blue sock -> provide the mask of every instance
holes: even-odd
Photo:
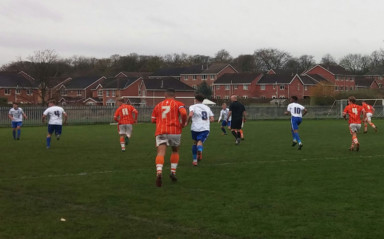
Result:
[[[301,141],[298,133],[294,133],[294,137],[299,144],[301,144]]]
[[[51,139],[51,137],[47,137],[46,139],[46,143],[47,147],[50,147]]]
[[[198,151],[202,152],[203,150],[203,146],[202,145],[198,145],[197,147],[197,151]]]
[[[197,145],[193,145],[192,147],[192,151],[193,159],[197,159]]]
[[[20,138],[21,130],[19,128],[17,131],[17,138]]]
[[[226,131],[224,127],[222,127],[221,130],[222,130],[225,135],[226,133]]]
[[[14,140],[16,137],[16,131],[14,130],[12,131],[13,135]]]

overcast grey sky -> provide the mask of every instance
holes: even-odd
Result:
[[[384,48],[383,14],[384,10],[384,1],[380,0],[188,0],[29,0],[0,0],[0,66],[20,58],[25,59],[38,50],[53,49],[62,57],[81,56],[103,58],[114,54],[125,55],[132,53],[147,55],[163,55],[177,53],[185,53],[191,55],[199,54],[213,56],[221,49],[225,49],[234,57],[243,54],[252,54],[256,50],[262,48],[275,48],[288,52],[297,57],[306,54],[313,55],[318,62],[327,52],[338,60],[349,53],[369,54],[373,51]]]

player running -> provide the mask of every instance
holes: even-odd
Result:
[[[355,151],[353,150],[359,151],[360,146],[359,142],[357,138],[357,132],[360,130],[361,126],[361,114],[365,112],[362,106],[356,104],[356,100],[354,96],[350,96],[348,99],[348,104],[345,108],[342,114],[342,115],[346,121],[347,119],[347,114],[349,117],[349,126],[350,132],[352,136],[352,143],[349,149],[351,151]]]
[[[195,141],[192,147],[193,163],[194,166],[197,166],[198,162],[202,160],[203,144],[209,136],[210,128],[210,122],[214,122],[214,117],[213,113],[210,108],[202,103],[204,99],[203,95],[198,94],[195,96],[196,104],[189,106],[189,115],[188,119],[185,124],[186,127],[190,121],[192,121],[191,128],[192,139]]]
[[[218,122],[219,124],[221,120],[221,129],[224,135],[228,135],[227,134],[225,127],[231,128],[230,127],[231,123],[231,119],[228,119],[229,108],[228,110],[226,103],[223,103],[222,105],[222,109],[219,116]]]
[[[365,102],[367,101],[362,101],[362,106],[364,110],[364,114],[363,118],[364,124],[364,133],[367,133],[368,124],[373,128],[375,132],[377,132],[377,128],[373,122],[371,120],[373,115],[375,111],[375,109],[370,105]]]
[[[22,121],[23,123],[23,116],[26,120],[28,118],[26,114],[24,112],[22,108],[18,107],[18,103],[14,102],[16,103],[13,103],[13,107],[9,110],[9,112],[8,116],[11,121],[12,128],[13,130],[12,131],[14,140],[20,140]]]
[[[156,123],[156,129],[155,133],[157,150],[156,163],[157,174],[156,181],[156,186],[161,187],[162,185],[162,171],[164,163],[164,157],[166,152],[167,146],[171,146],[172,152],[170,159],[171,163],[171,172],[170,177],[173,182],[177,182],[176,173],[176,169],[178,165],[179,159],[179,148],[181,141],[181,137],[182,129],[185,125],[187,118],[187,113],[185,107],[183,103],[175,100],[175,89],[168,89],[165,93],[165,100],[156,105],[152,113],[152,117],[151,119],[152,123]]]
[[[118,129],[120,137],[120,143],[122,152],[125,152],[125,146],[128,144],[132,134],[132,125],[137,122],[138,114],[138,110],[137,112],[136,108],[129,104],[124,103],[124,98],[119,98],[118,101],[119,108],[115,111],[114,116],[114,120],[119,123],[118,124]]]
[[[298,143],[299,145],[297,150],[301,150],[303,146],[302,142],[299,136],[298,129],[299,131],[299,126],[302,122],[302,118],[307,112],[306,108],[300,104],[297,103],[298,99],[297,96],[291,96],[290,101],[291,102],[287,107],[287,111],[284,113],[287,115],[291,115],[291,130],[293,138],[292,147],[293,147]]]
[[[48,115],[49,119],[48,126],[48,133],[46,139],[46,146],[48,150],[50,147],[51,141],[51,137],[54,131],[57,138],[55,139],[59,140],[62,133],[62,125],[66,123],[67,119],[67,114],[62,107],[58,106],[56,106],[56,101],[51,99],[48,103],[48,107],[43,113],[42,120],[43,124]]]
[[[240,143],[241,139],[241,135],[240,131],[242,127],[242,125],[246,120],[246,111],[244,105],[237,101],[237,95],[232,95],[231,98],[231,102],[232,102],[229,107],[229,112],[228,116],[227,121],[231,118],[231,131],[233,135],[236,139],[235,144],[237,145]]]

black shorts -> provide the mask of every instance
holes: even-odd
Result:
[[[231,129],[241,129],[242,123],[242,119],[233,119],[232,117],[231,124]]]

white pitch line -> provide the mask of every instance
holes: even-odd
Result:
[[[78,176],[84,176],[100,174],[107,174],[119,172],[123,172],[121,171],[100,171],[98,172],[86,172],[74,173],[58,174],[54,174],[35,176],[24,176],[12,178],[0,178],[0,180],[24,180],[32,179],[51,178],[69,177]]]

